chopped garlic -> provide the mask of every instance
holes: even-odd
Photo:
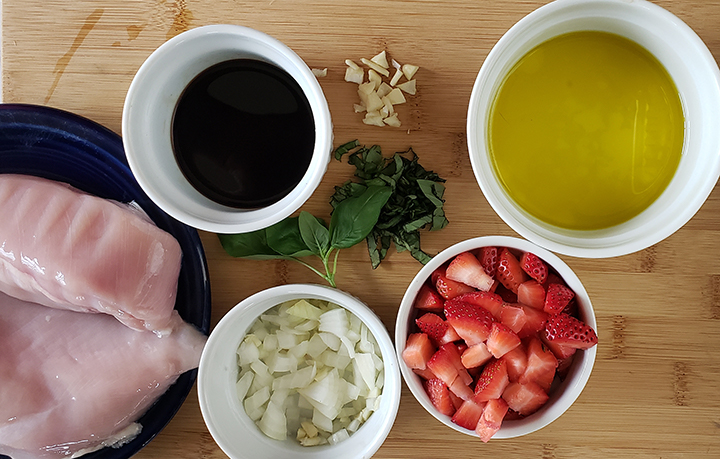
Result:
[[[399,88],[394,88],[389,92],[387,96],[390,101],[393,105],[405,103],[407,101],[406,100],[402,92]]]
[[[356,68],[348,67],[345,74],[345,81],[360,84],[363,82],[364,75],[364,71],[360,68]]]
[[[415,95],[416,93],[416,81],[417,80],[413,79],[408,81],[398,85],[396,87],[407,93],[411,95]]]
[[[394,86],[398,83],[400,79],[403,75],[402,71],[399,69],[397,69],[390,82],[390,86]]]
[[[372,61],[364,58],[363,59],[362,57],[361,62],[385,77],[389,77],[389,72],[387,69]]]
[[[380,98],[382,98],[388,95],[393,89],[391,86],[384,82],[380,84],[380,85],[377,89],[377,93]]]
[[[382,116],[379,112],[375,111],[371,112],[368,112],[363,120],[363,123],[370,125],[380,126],[384,126],[384,124]]]
[[[398,117],[397,113],[395,113],[383,119],[384,123],[390,126],[396,127],[400,127],[401,123]]]
[[[313,67],[312,72],[316,77],[323,77],[327,76],[327,68],[321,69],[314,69]]]
[[[376,90],[378,89],[382,82],[382,78],[381,75],[374,70],[369,68],[368,73],[368,79],[370,83],[373,83],[373,89]]]
[[[383,51],[372,58],[371,57],[371,61],[379,65],[385,69],[388,69],[389,67],[386,55],[386,53],[383,49]]]
[[[363,123],[368,125],[401,127],[401,123],[398,115],[394,109],[394,105],[405,103],[407,98],[402,94],[415,95],[417,91],[416,82],[412,78],[420,67],[409,64],[401,64],[394,59],[389,60],[386,51],[382,51],[371,59],[362,58],[360,62],[369,68],[366,82],[363,69],[356,63],[346,58],[345,63],[349,66],[346,70],[346,81],[357,83],[360,103],[352,105],[355,113],[365,113]],[[395,69],[392,77],[390,77],[390,69]],[[400,83],[404,75],[407,81]],[[387,81],[383,81],[383,77],[387,78]]]
[[[408,64],[403,64],[401,68],[404,74],[408,80],[411,80],[417,71],[418,71],[419,67],[414,65]]]

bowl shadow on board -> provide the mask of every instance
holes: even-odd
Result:
[[[81,190],[103,198],[138,204],[157,226],[174,236],[182,248],[183,258],[175,307],[183,319],[208,335],[211,309],[209,276],[203,248],[197,231],[173,219],[155,205],[140,188],[128,166],[120,136],[95,122],[69,112],[42,106],[19,104],[0,104],[0,173],[33,175],[67,183]],[[119,448],[106,448],[84,455],[83,459],[125,459],[134,455],[155,437],[170,421],[181,406],[196,380],[197,374],[196,368],[183,374],[176,381],[138,421],[142,426],[142,430],[135,439]],[[13,459],[1,454],[0,459]]]

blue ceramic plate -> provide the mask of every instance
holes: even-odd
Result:
[[[98,196],[124,202],[133,201],[140,205],[154,222],[177,239],[183,251],[183,258],[179,281],[176,308],[185,321],[193,324],[207,335],[209,333],[211,308],[209,278],[204,252],[197,231],[173,219],[156,206],[145,194],[132,175],[126,160],[120,136],[92,121],[71,113],[46,107],[30,105],[0,104],[0,172],[33,175],[65,182],[81,190]],[[106,448],[84,456],[83,459],[125,459],[135,454],[163,429],[179,409],[193,385],[197,375],[196,369],[182,375],[139,421],[144,426],[139,436],[121,448]]]

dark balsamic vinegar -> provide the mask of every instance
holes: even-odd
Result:
[[[177,163],[188,181],[201,193],[217,203],[236,208],[257,208],[271,205],[284,197],[300,182],[310,163],[314,147],[315,128],[310,105],[298,83],[282,69],[266,62],[250,59],[234,59],[211,66],[192,80],[181,95],[176,106],[172,124],[172,144]]]

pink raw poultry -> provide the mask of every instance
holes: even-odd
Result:
[[[0,293],[0,422],[0,454],[6,454],[16,459],[70,456],[79,451],[91,450],[116,441],[129,441],[140,426],[135,423],[183,372],[197,367],[206,337],[174,313],[172,334],[161,339],[151,332],[132,330],[108,315],[77,313],[24,302]]]
[[[125,205],[83,193],[66,184],[30,176],[2,174],[0,178],[0,208],[4,209],[0,223],[0,291],[15,297],[52,307],[84,312],[100,312],[110,314],[128,326],[138,330],[152,330],[161,335],[169,330],[175,299],[182,254],[179,244],[172,236],[154,225],[139,212]]]

